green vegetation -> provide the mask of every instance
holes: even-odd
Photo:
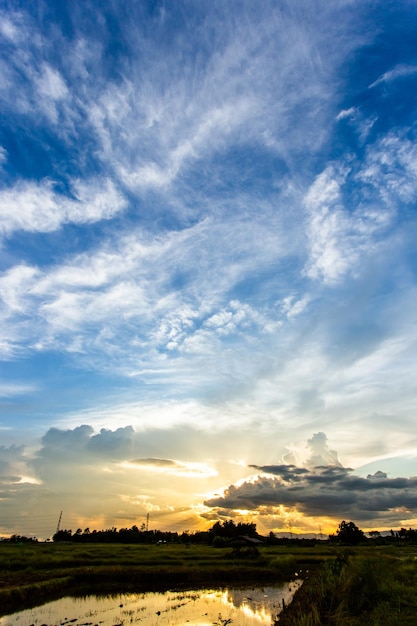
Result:
[[[229,540],[243,535],[257,538],[256,523],[236,523],[232,520],[227,520],[223,522],[217,522],[207,531],[198,531],[191,534],[186,531],[180,534],[176,532],[155,530],[147,530],[144,523],[140,529],[135,525],[130,528],[96,530],[90,531],[89,527],[83,531],[80,527],[74,533],[67,529],[58,530],[53,537],[53,542],[94,543],[155,543],[159,542],[176,543],[197,543],[212,544],[214,540],[219,538]],[[26,538],[14,536],[11,540],[15,542],[22,541],[31,541]]]
[[[306,580],[290,606],[280,620],[280,626],[376,626],[411,626],[416,624],[417,608],[417,549],[408,547],[401,549],[368,548],[361,546],[339,553],[336,557],[327,560],[317,572]]]
[[[317,555],[314,547],[310,549],[302,548],[292,550],[291,555],[285,547],[263,546],[257,558],[245,553],[233,558],[231,547],[219,549],[206,545],[161,544],[153,545],[135,544],[129,545],[105,544],[20,543],[0,542],[0,614],[5,614],[67,594],[103,592],[155,590],[236,584],[286,581],[292,579],[297,570],[312,569],[330,556],[332,550],[323,547]]]
[[[280,626],[391,626],[416,624],[417,611],[417,531],[402,529],[384,536],[374,530],[369,539],[354,523],[343,521],[328,541],[277,538],[272,533],[261,541],[254,524],[237,525],[232,522],[217,523],[208,532],[192,534],[161,533],[138,528],[92,532],[79,530],[75,533],[64,531],[53,542],[43,543],[16,536],[0,543],[0,616],[68,594],[125,592],[249,584],[288,581],[300,575],[305,582],[280,619]]]

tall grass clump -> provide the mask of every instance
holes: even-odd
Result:
[[[325,563],[310,580],[306,580],[289,611],[281,617],[280,623],[284,626],[321,626],[325,625],[340,626],[397,626],[416,624],[416,596],[410,603],[409,586],[405,581],[400,560],[385,556],[349,555],[345,553]],[[414,561],[414,577],[416,574],[416,565]]]
[[[292,579],[297,571],[299,566],[296,559],[293,555],[281,555],[271,559],[269,564],[271,568],[275,570],[280,579],[286,579],[284,578]]]

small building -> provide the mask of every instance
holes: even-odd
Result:
[[[232,555],[237,557],[241,556],[256,557],[259,555],[259,546],[263,543],[260,539],[246,535],[242,535],[232,539],[229,543],[232,548]]]

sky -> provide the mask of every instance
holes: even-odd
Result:
[[[23,534],[49,539],[59,526],[71,530],[140,527],[149,516],[149,529],[201,531],[224,519],[255,523],[260,533],[332,533],[341,520],[351,520],[364,530],[417,526],[417,143],[417,3],[413,0],[273,0],[154,0],[0,1],[0,535]]]

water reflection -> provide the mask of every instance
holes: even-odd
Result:
[[[0,626],[127,626],[134,623],[143,626],[223,626],[230,624],[237,626],[252,626],[271,625],[282,610],[283,602],[288,605],[297,589],[302,584],[300,580],[288,584],[258,588],[250,587],[243,588],[209,589],[175,592],[131,594],[121,594],[110,596],[89,596],[82,598],[64,598],[33,609],[22,611],[0,618]]]

